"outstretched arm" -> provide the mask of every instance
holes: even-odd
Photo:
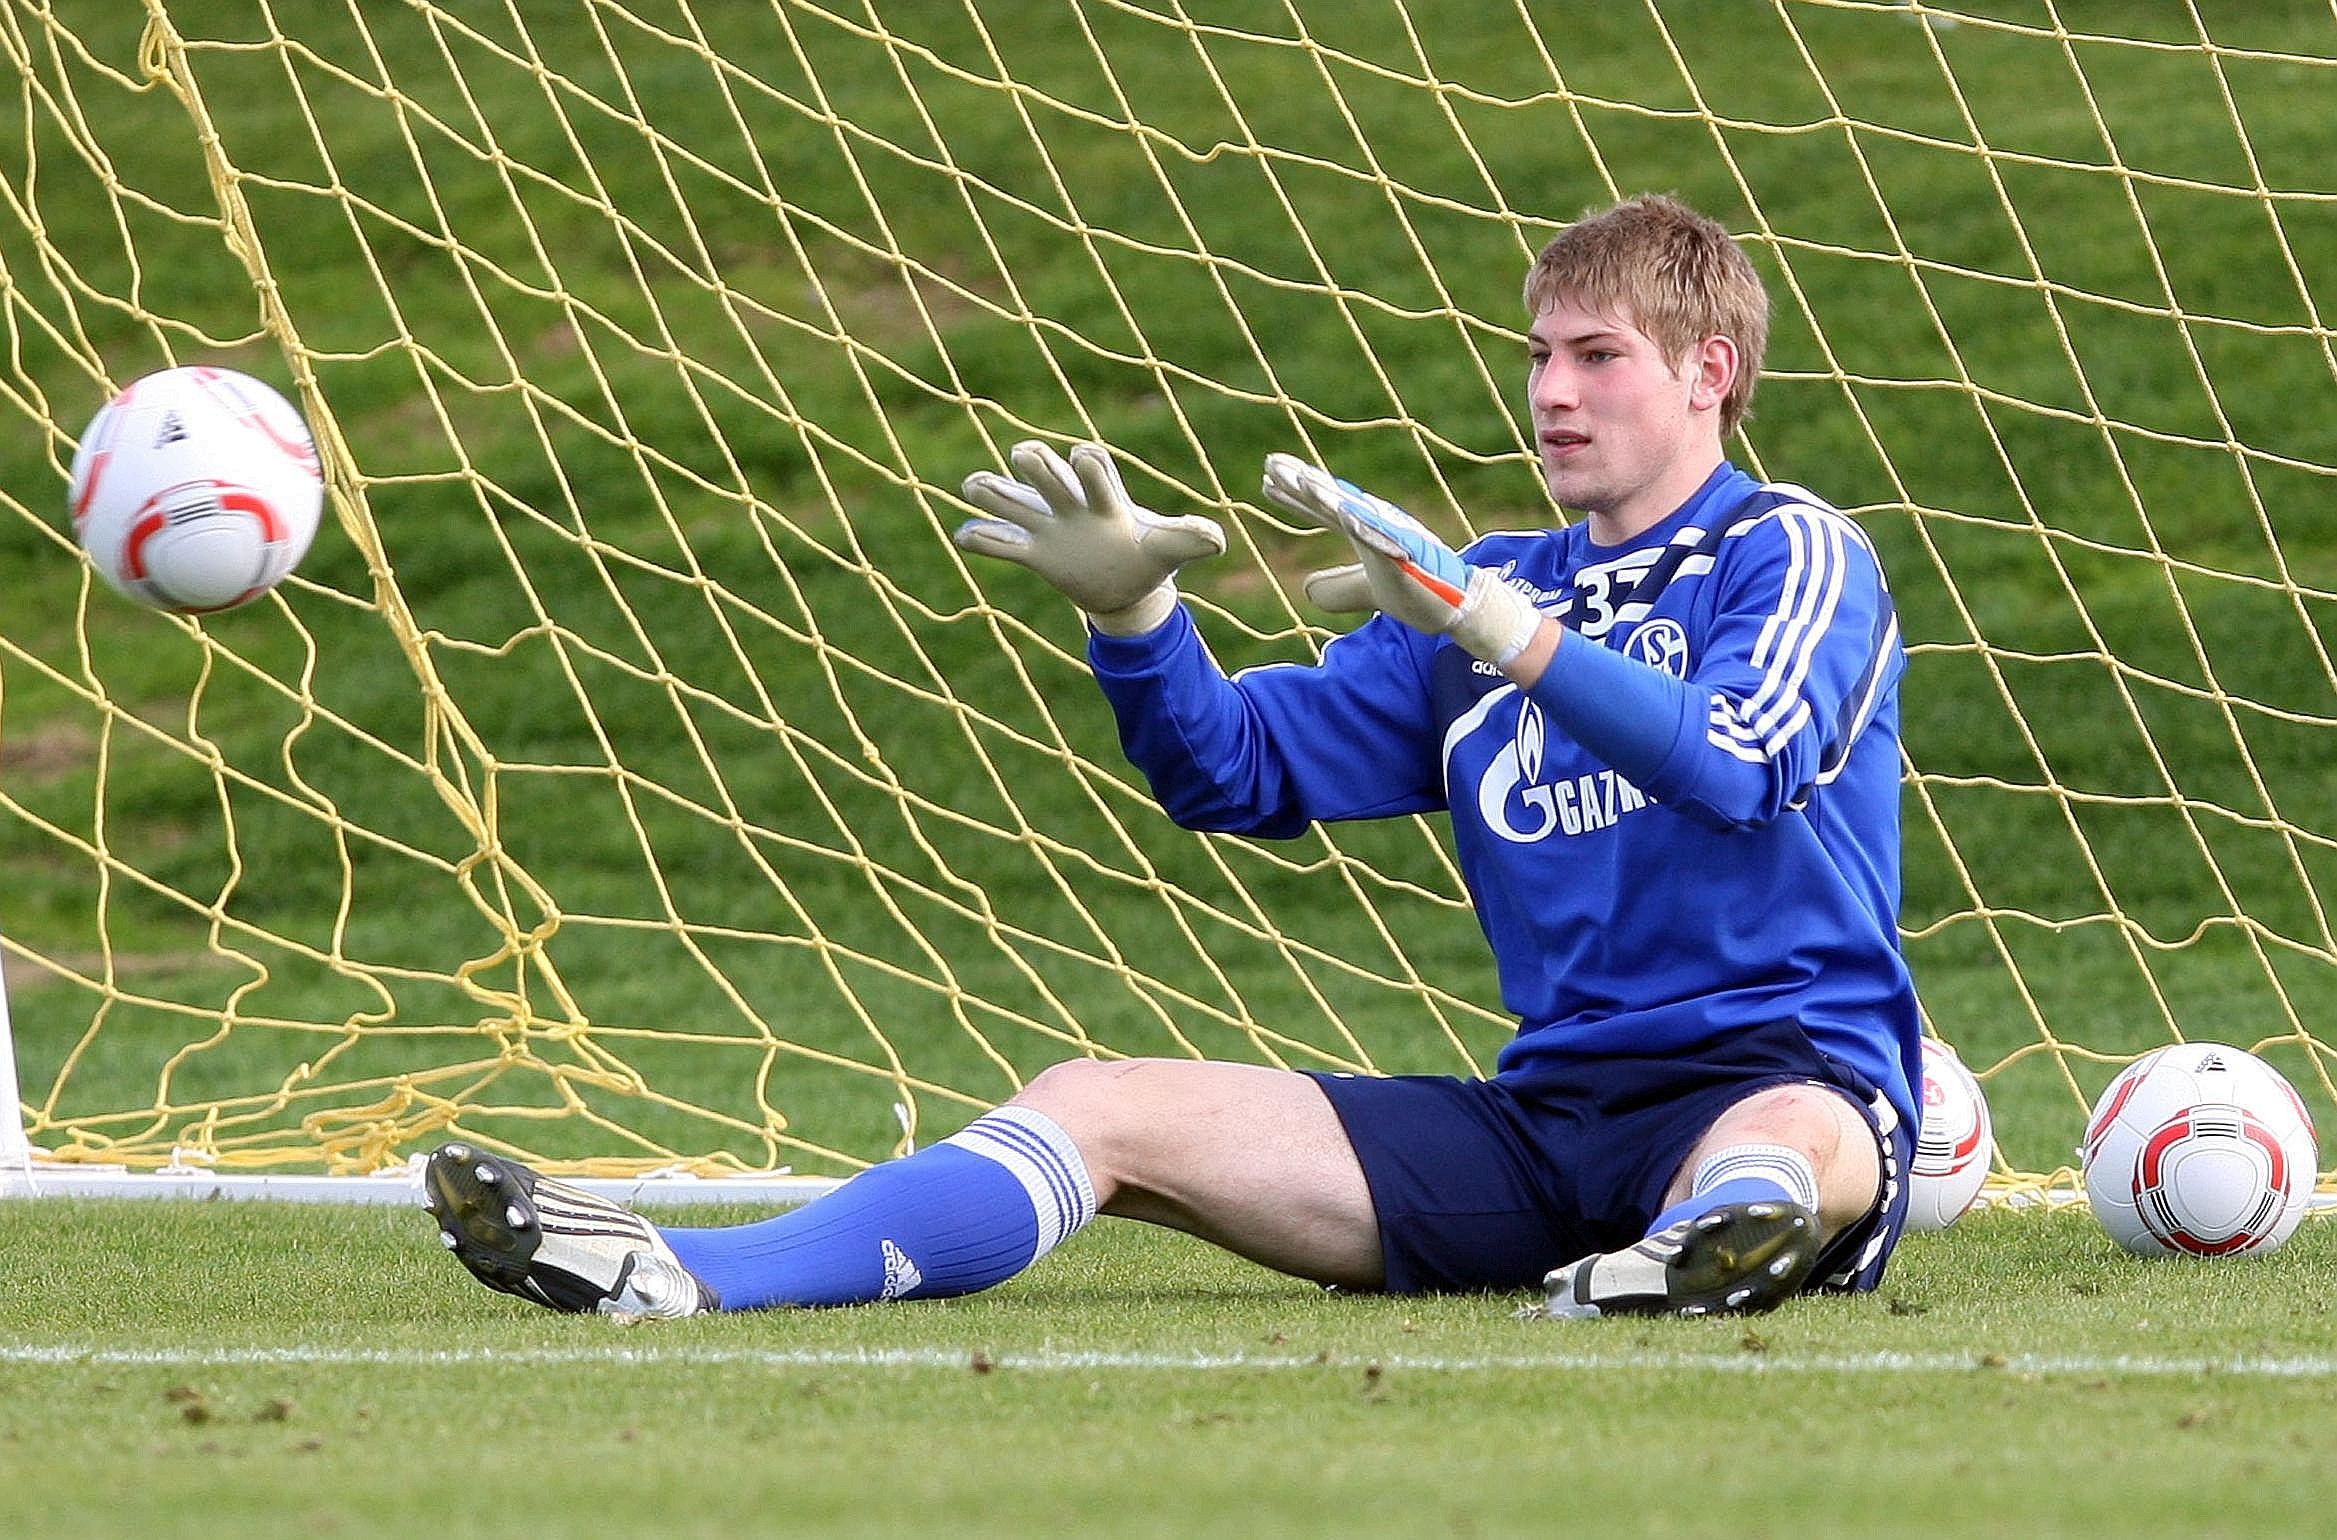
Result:
[[[1186,827],[1287,837],[1316,821],[1425,810],[1441,803],[1425,701],[1400,634],[1344,638],[1322,669],[1273,664],[1229,681],[1209,655],[1177,601],[1174,576],[1183,564],[1225,548],[1220,526],[1203,516],[1163,517],[1130,501],[1104,445],[1079,443],[1064,457],[1042,444],[1026,441],[1009,452],[1013,476],[981,471],[965,479],[964,496],[989,516],[962,524],[953,537],[961,548],[1035,571],[1089,615],[1089,661],[1119,724],[1123,747],[1171,816]]]
[[[1379,610],[1423,633],[1447,636],[1473,656],[1506,669],[1525,653],[1547,621],[1533,605],[1492,571],[1470,565],[1404,510],[1290,454],[1270,454],[1265,461],[1263,496],[1277,506],[1345,535],[1358,559],[1356,563],[1312,573],[1305,583],[1310,599],[1332,612]]]
[[[1268,457],[1267,498],[1346,534],[1360,563],[1314,575],[1307,591],[1328,609],[1378,608],[1418,630],[1442,634],[1494,665],[1546,710],[1555,726],[1649,795],[1714,827],[1758,826],[1803,803],[1811,788],[1838,774],[1872,717],[1886,707],[1903,661],[1895,621],[1880,567],[1863,534],[1839,512],[1814,504],[1783,502],[1749,523],[1736,539],[1721,605],[1691,679],[1683,679],[1591,640],[1539,612],[1488,569],[1471,565],[1402,510],[1289,456]]]
[[[1458,647],[1495,666],[1522,689],[1534,694],[1563,648],[1569,662],[1592,652],[1588,687],[1558,691],[1561,724],[1579,744],[1638,784],[1668,756],[1693,703],[1686,686],[1651,667],[1606,651],[1548,617],[1492,570],[1469,563],[1401,508],[1292,456],[1274,453],[1266,459],[1264,495],[1277,505],[1345,534],[1358,563],[1314,573],[1307,581],[1309,597],[1331,611],[1380,610],[1418,631],[1449,636]]]

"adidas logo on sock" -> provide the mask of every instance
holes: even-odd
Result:
[[[888,1301],[900,1298],[921,1285],[923,1281],[921,1272],[907,1254],[890,1239],[880,1241],[884,1262],[885,1276],[879,1300]]]

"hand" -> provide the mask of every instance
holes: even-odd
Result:
[[[1305,585],[1310,598],[1325,609],[1342,612],[1377,609],[1423,633],[1447,635],[1472,655],[1499,666],[1514,660],[1534,637],[1544,618],[1531,602],[1489,569],[1470,565],[1406,511],[1292,455],[1274,453],[1266,457],[1263,496],[1277,506],[1344,534],[1360,562],[1310,574]]]
[[[1132,502],[1104,445],[1084,442],[1071,448],[1069,463],[1043,442],[1025,441],[1012,447],[1008,459],[1019,480],[987,470],[967,476],[961,488],[966,499],[992,516],[969,520],[956,530],[953,541],[964,550],[1013,562],[1038,574],[1085,612],[1100,632],[1137,636],[1167,621],[1177,602],[1173,576],[1186,562],[1222,553],[1226,541],[1218,523],[1197,515],[1162,517]]]

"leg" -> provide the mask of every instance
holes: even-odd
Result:
[[[1764,1087],[1728,1105],[1698,1138],[1669,1183],[1663,1209],[1642,1241],[1623,1250],[1585,1257],[1551,1273],[1546,1311],[1553,1317],[1767,1310],[1806,1284],[1827,1242],[1874,1211],[1882,1192],[1882,1159],[1874,1128],[1844,1091],[1808,1082]]]
[[[1021,1271],[1100,1210],[1187,1230],[1262,1263],[1322,1281],[1373,1287],[1380,1276],[1376,1223],[1362,1172],[1335,1113],[1314,1081],[1297,1073],[1181,1060],[1109,1065],[1078,1060],[1042,1073],[1019,1097],[938,1144],[872,1168],[816,1201],[759,1223],[717,1228],[656,1227],[617,1204],[459,1143],[433,1154],[426,1173],[427,1203],[455,1255],[484,1283],[553,1308],[639,1316],[783,1305],[830,1305],[957,1295],[988,1287]],[[641,1297],[652,1282],[664,1287],[653,1301]]]
[[[1820,1245],[1867,1215],[1877,1200],[1881,1178],[1881,1160],[1873,1127],[1843,1091],[1813,1084],[1771,1086],[1740,1101],[1722,1113],[1687,1155],[1666,1194],[1667,1208],[1690,1200],[1697,1172],[1716,1154],[1747,1145],[1772,1145],[1794,1150],[1807,1160],[1815,1177]]]
[[[1086,1161],[1100,1211],[1185,1231],[1268,1267],[1320,1282],[1375,1289],[1383,1273],[1378,1226],[1365,1175],[1334,1109],[1313,1079],[1295,1072],[1209,1061],[1145,1060],[1114,1063],[1081,1060],[1062,1063],[1037,1076],[1013,1103],[1043,1112],[1068,1133]]]
[[[1201,1061],[1082,1062],[1058,1064],[1036,1077],[1021,1094],[942,1143],[872,1169],[812,1205],[754,1226],[664,1232],[683,1263],[735,1307],[941,1297],[984,1289],[1021,1271],[1099,1211],[1187,1230],[1262,1263],[1319,1280],[1365,1286],[1378,1280],[1377,1230],[1362,1173],[1332,1108],[1312,1079],[1292,1072]]]

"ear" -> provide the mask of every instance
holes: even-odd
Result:
[[[1735,341],[1724,335],[1714,334],[1691,346],[1685,361],[1691,390],[1690,403],[1695,410],[1718,410],[1739,375],[1740,357]]]

